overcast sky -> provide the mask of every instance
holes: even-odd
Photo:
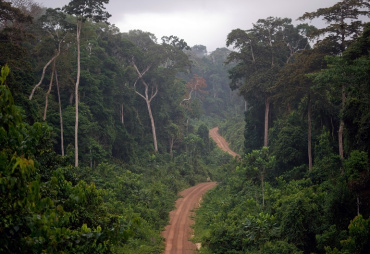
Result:
[[[306,12],[311,12],[321,8],[330,7],[340,0],[110,0],[110,2],[106,7],[107,11],[112,15],[109,22],[116,25],[122,32],[127,32],[134,29],[139,29],[144,31],[153,33],[159,40],[163,36],[175,35],[187,42],[189,46],[193,46],[197,44],[205,45],[209,53],[217,48],[225,47],[227,35],[234,29],[239,28],[244,30],[248,29],[259,19],[263,19],[270,16],[277,17],[286,17],[290,18],[297,24],[295,20]],[[34,0],[43,6],[52,8],[61,7],[71,1],[69,0]],[[316,22],[312,25],[321,25]]]

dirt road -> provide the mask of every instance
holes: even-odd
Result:
[[[218,131],[218,127],[216,127],[212,129],[209,132],[210,137],[214,140],[221,149],[227,152],[234,157],[239,157],[241,156],[230,149],[226,140],[220,135],[219,135]]]
[[[212,182],[208,182],[206,183],[202,183],[187,189],[178,194],[183,196],[176,201],[176,210],[170,212],[170,223],[162,234],[166,239],[166,246],[164,254],[193,254],[196,249],[196,245],[189,240],[190,237],[191,239],[192,231],[190,227],[194,222],[191,220],[192,210],[195,208],[199,207],[200,201],[203,194],[210,189],[216,186],[216,183]]]
[[[213,182],[208,182],[206,183],[202,183],[187,189],[178,194],[183,197],[176,200],[176,209],[170,213],[170,223],[162,234],[166,239],[166,246],[164,254],[193,254],[196,249],[196,245],[189,240],[192,234],[191,225],[195,222],[191,221],[192,209],[199,207],[201,198],[204,193],[217,185]],[[217,127],[210,130],[209,135],[217,144],[220,148],[235,157],[239,157],[241,156],[230,149],[226,140],[218,134],[218,127]]]

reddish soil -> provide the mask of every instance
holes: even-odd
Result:
[[[216,182],[206,182],[187,189],[178,194],[183,197],[176,200],[176,209],[170,212],[170,224],[166,227],[164,232],[162,232],[163,237],[166,238],[166,246],[164,254],[193,254],[197,248],[195,244],[189,240],[192,235],[191,225],[195,222],[191,218],[194,209],[200,206],[201,196],[210,189],[216,186]],[[209,135],[217,144],[220,148],[235,157],[239,157],[241,156],[230,149],[226,140],[218,134],[218,127],[217,127],[210,130]]]
[[[190,218],[193,214],[193,209],[199,207],[201,198],[204,193],[210,189],[216,186],[216,182],[205,182],[207,183],[202,183],[187,189],[179,193],[182,197],[176,201],[176,210],[170,212],[170,223],[162,234],[166,239],[166,246],[164,254],[192,254],[196,251],[196,246],[193,242],[189,241],[192,235],[191,225],[195,222]]]
[[[219,147],[223,150],[227,152],[234,157],[240,157],[240,155],[236,153],[229,148],[228,143],[220,134],[219,136],[218,129],[220,128],[216,127],[212,129],[209,132],[210,137],[217,143],[218,147]]]

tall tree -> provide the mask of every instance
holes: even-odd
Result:
[[[24,24],[31,23],[33,18],[29,15],[23,12],[18,8],[13,6],[11,2],[7,1],[0,1],[0,29],[9,28],[11,28],[21,30],[24,28]]]
[[[228,34],[227,41],[227,46],[233,45],[238,51],[230,54],[228,58],[228,63],[237,62],[237,65],[230,70],[231,86],[232,89],[238,89],[248,102],[263,104],[265,105],[264,132],[264,141],[263,146],[268,146],[268,139],[269,119],[271,100],[271,94],[268,89],[273,85],[276,80],[276,76],[280,68],[289,61],[294,53],[308,46],[307,40],[300,34],[298,29],[291,24],[291,19],[283,18],[285,19],[269,17],[266,19],[259,19],[252,29],[246,31],[239,29],[234,30]]]
[[[52,9],[50,8],[46,10],[45,14],[40,17],[37,23],[41,33],[46,33],[45,37],[43,38],[43,42],[45,41],[45,44],[51,45],[55,45],[55,51],[43,68],[41,77],[38,83],[34,86],[28,100],[32,100],[33,97],[36,90],[42,83],[45,76],[45,73],[48,67],[51,63],[55,63],[56,59],[60,56],[62,48],[65,44],[65,38],[68,32],[67,27],[67,22],[65,21],[66,17],[64,13],[59,10],[61,9]],[[41,47],[45,47],[43,43],[40,43]],[[49,46],[47,48],[49,51]]]
[[[66,20],[66,15],[59,8],[55,9],[49,8],[38,20],[38,27],[47,35],[40,44],[40,48],[49,48],[44,46],[46,45],[55,44],[57,48],[54,54],[47,64],[43,68],[42,76],[39,82],[33,89],[29,99],[32,99],[33,94],[38,85],[40,85],[42,81],[45,74],[45,71],[51,60],[53,63],[50,83],[49,85],[49,89],[46,95],[45,100],[44,121],[46,120],[46,116],[48,104],[48,97],[50,93],[54,75],[55,77],[57,90],[57,94],[59,107],[60,131],[60,136],[61,153],[64,157],[64,137],[62,109],[60,93],[59,84],[57,73],[56,63],[60,55],[64,52],[68,50],[69,46],[68,47],[67,37],[69,37],[70,25]]]
[[[111,15],[107,12],[103,10],[105,10],[104,4],[108,4],[110,0],[72,0],[69,4],[63,7],[63,9],[66,13],[75,17],[76,19],[76,32],[77,54],[77,76],[75,86],[75,167],[78,167],[78,114],[79,94],[78,90],[80,81],[81,66],[80,59],[80,37],[83,24],[86,20],[97,22],[106,22]]]
[[[326,66],[324,58],[325,54],[319,47],[315,49],[309,49],[297,54],[292,62],[284,66],[279,73],[277,82],[275,84],[270,90],[274,93],[273,101],[277,102],[290,113],[293,110],[297,109],[298,107],[303,101],[307,103],[306,109],[307,119],[307,142],[308,146],[307,149],[308,153],[309,169],[311,171],[313,166],[312,149],[312,102],[316,100],[320,97],[319,93],[312,89],[314,84],[307,74],[320,71],[322,69]]]
[[[314,12],[307,12],[299,18],[301,20],[321,18],[327,22],[328,26],[324,28],[316,30],[316,31],[310,35],[313,37],[326,36],[320,43],[325,45],[332,50],[332,54],[341,55],[348,46],[361,34],[364,24],[359,18],[365,16],[370,17],[370,0],[343,0],[328,8],[321,8]],[[339,154],[342,159],[344,158],[343,138],[344,124],[343,118],[341,118],[338,133]],[[346,101],[346,86],[344,83],[341,88],[342,98],[342,112],[344,109],[344,105]]]
[[[253,174],[258,174],[261,182],[262,204],[263,209],[265,206],[265,177],[268,172],[266,171],[274,169],[275,163],[275,157],[270,155],[268,147],[263,147],[262,149],[258,150],[254,150],[250,153],[246,155],[245,159],[247,170],[248,171],[249,171]]]
[[[349,97],[347,100],[346,107],[343,113],[344,121],[347,127],[347,138],[349,149],[356,149],[364,151],[370,156],[370,136],[368,135],[370,127],[370,100],[369,102],[370,94],[370,50],[369,52],[370,44],[370,23],[367,24],[361,37],[355,42],[345,51],[343,56],[347,61],[351,68],[350,72],[354,80],[353,84],[348,91]]]
[[[158,147],[156,131],[154,118],[152,113],[151,104],[152,99],[157,95],[158,91],[158,84],[155,84],[151,86],[151,93],[149,96],[149,90],[150,84],[148,83],[144,80],[144,76],[146,72],[150,70],[151,66],[147,66],[145,70],[141,71],[138,68],[136,64],[133,59],[132,63],[137,73],[138,77],[134,84],[135,92],[141,97],[145,100],[147,106],[148,112],[151,122],[151,124],[153,139],[154,148],[155,152],[158,152]],[[142,83],[144,87],[144,94],[140,93],[136,88],[137,83],[139,79]]]
[[[176,80],[176,75],[180,72],[186,71],[190,66],[190,61],[182,50],[188,48],[185,41],[175,36],[165,37],[162,38],[162,44],[157,44],[157,41],[154,35],[150,33],[137,30],[132,30],[127,35],[128,39],[132,41],[136,46],[140,50],[132,51],[133,56],[131,64],[134,68],[137,78],[134,84],[136,94],[145,100],[151,123],[153,138],[154,149],[157,153],[158,148],[155,123],[152,108],[152,99],[158,95],[160,90],[161,96],[165,97],[166,103],[170,100],[169,96],[172,95],[165,92],[170,87],[178,83]],[[143,87],[141,88],[137,86],[139,80],[142,83]]]

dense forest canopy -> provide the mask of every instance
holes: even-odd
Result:
[[[208,53],[205,45],[188,45],[184,39],[170,34],[159,39],[149,31],[135,30],[121,32],[115,25],[106,22],[110,15],[105,8],[108,0],[72,0],[64,7],[54,9],[44,8],[32,0],[0,0],[0,207],[0,253],[162,253],[164,241],[160,234],[168,220],[168,215],[180,190],[210,178],[220,183],[206,198],[197,215],[196,239],[202,242],[201,253],[366,253],[370,247],[370,174],[369,170],[370,142],[370,25],[363,21],[370,17],[368,0],[343,0],[330,7],[301,14],[300,21],[323,19],[327,26],[319,29],[306,23],[296,24],[288,17],[261,17],[247,30],[238,27],[227,35],[225,47]],[[241,159],[234,159],[217,149],[208,134],[209,129],[219,125],[221,133],[229,140],[234,150],[244,154]]]

